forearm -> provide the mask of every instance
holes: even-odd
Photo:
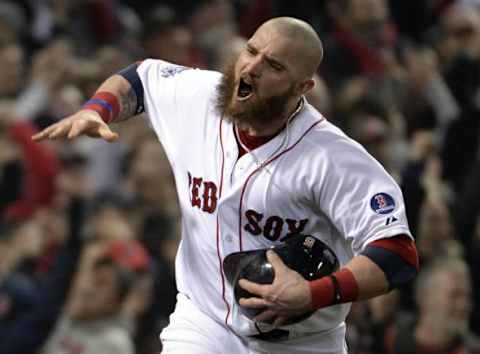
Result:
[[[344,267],[330,275],[310,282],[310,286],[312,297],[312,306],[317,309],[340,303],[344,303],[367,299],[381,295],[412,280],[418,272],[418,254],[414,243],[408,235],[398,235],[390,238],[380,239],[369,244],[361,254],[351,259]]]
[[[64,118],[58,122],[49,126],[31,137],[35,141],[41,141],[45,139],[73,139],[79,136],[84,135],[96,138],[100,138],[109,142],[115,142],[118,138],[118,134],[112,131],[108,126],[109,123],[125,120],[143,112],[144,111],[143,100],[143,85],[137,71],[139,63],[135,63],[115,74],[102,83],[96,92],[83,106],[79,111],[72,115]]]
[[[116,97],[118,104],[118,114],[116,114],[110,122],[116,122],[128,119],[136,115],[137,103],[137,97],[130,83],[122,75],[115,74],[102,83],[100,87],[97,90],[93,98],[102,93],[109,93]]]
[[[381,295],[389,291],[389,287],[388,280],[381,268],[366,256],[360,255],[351,259],[344,267],[330,275],[310,282],[310,286],[312,302],[312,308],[317,309],[322,308],[337,304],[369,299],[373,297]]]
[[[363,300],[384,294],[389,291],[389,284],[384,273],[379,266],[367,257],[362,255],[360,255],[353,258],[350,262],[344,266],[351,271],[358,285],[358,300]]]

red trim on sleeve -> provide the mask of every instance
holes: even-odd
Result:
[[[385,249],[396,254],[408,263],[413,266],[418,270],[419,268],[419,259],[417,250],[415,244],[411,238],[405,235],[399,235],[394,237],[380,239],[373,242],[368,245],[370,247],[377,247]]]
[[[334,304],[351,302],[358,299],[359,291],[358,284],[352,272],[347,268],[342,268],[342,269],[330,275],[314,281],[310,281],[310,288],[312,296],[312,307],[315,309],[323,308]],[[333,276],[337,280],[338,288],[337,290],[334,283]]]

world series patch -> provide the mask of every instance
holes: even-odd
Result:
[[[189,69],[189,68],[184,66],[172,64],[164,67],[161,70],[161,75],[163,78],[167,78],[175,75]]]
[[[370,205],[373,211],[378,214],[387,214],[392,212],[395,208],[395,202],[393,198],[393,197],[386,193],[379,193],[377,194],[376,194],[371,198]]]

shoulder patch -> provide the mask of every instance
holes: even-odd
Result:
[[[173,76],[186,70],[190,68],[184,66],[172,64],[164,67],[161,70],[161,75],[163,78],[167,78]]]
[[[370,205],[373,211],[378,214],[387,214],[393,212],[395,208],[395,202],[393,198],[393,197],[386,193],[379,193],[377,194],[376,194],[371,198]]]

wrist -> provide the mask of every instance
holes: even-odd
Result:
[[[100,91],[102,92],[98,92],[93,96],[83,105],[82,109],[87,110],[95,111],[100,117],[104,122],[108,124],[114,121],[118,117],[120,109],[117,97],[111,93],[104,91]]]
[[[358,288],[358,284],[352,272],[348,268],[344,268],[328,276],[309,282],[313,309],[318,309],[341,303],[346,303],[354,301],[358,299],[359,290]]]

